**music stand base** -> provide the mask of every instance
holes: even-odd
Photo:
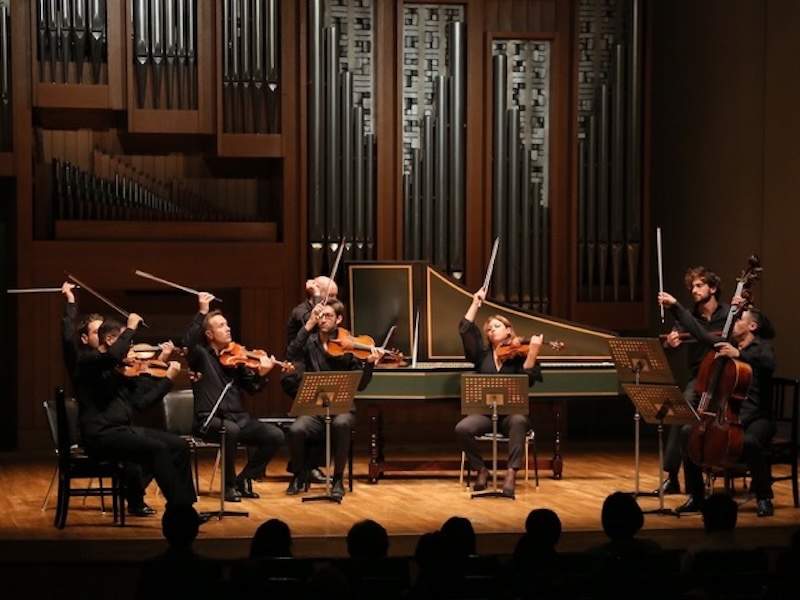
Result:
[[[643,510],[642,513],[646,515],[651,514],[663,515],[668,516],[674,516],[680,518],[681,514],[673,509],[665,508],[655,508],[657,509]]]
[[[342,500],[342,496],[330,495],[320,495],[316,496],[310,496],[302,498],[302,502],[324,501],[328,501],[338,503],[336,504],[341,504]]]
[[[623,493],[634,496],[634,498],[645,497],[649,497],[658,498],[659,496],[658,492],[632,491]]]
[[[515,495],[508,495],[501,491],[497,490],[489,490],[476,492],[471,493],[471,499],[483,498],[492,497],[499,497],[506,498],[511,500],[515,500]]]
[[[207,516],[209,521],[212,517],[220,520],[224,517],[249,517],[249,512],[241,511],[236,511],[224,510],[222,511],[219,510],[215,511],[199,511],[199,516]]]

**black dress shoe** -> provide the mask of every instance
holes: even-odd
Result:
[[[211,517],[211,513],[205,512],[198,512],[198,516],[199,524],[203,524],[209,521]]]
[[[689,499],[676,509],[675,508],[675,512],[680,513],[686,513],[699,512],[702,510],[703,502],[703,498],[696,496],[690,496]]]
[[[261,498],[259,494],[253,491],[253,484],[252,479],[244,478],[246,479],[236,479],[236,489],[239,494],[242,498],[247,498],[254,499]]]
[[[345,489],[344,484],[342,476],[334,478],[331,494],[333,496],[341,499],[345,494]]]
[[[132,505],[128,504],[127,515],[137,517],[147,517],[155,515],[157,511],[143,502],[140,504]]]
[[[238,490],[234,487],[225,487],[225,502],[241,502],[241,496]]]
[[[305,479],[301,475],[295,474],[292,479],[286,491],[287,495],[293,496],[305,491],[306,487]]]
[[[660,490],[663,491],[663,495],[676,495],[681,493],[680,483],[677,478],[669,477],[662,482]],[[660,493],[658,487],[653,493],[657,495]]]
[[[473,486],[473,491],[477,492],[485,490],[487,487],[488,476],[489,474],[488,469],[484,468],[479,471],[475,484]]]
[[[326,483],[326,476],[324,472],[319,468],[315,468],[310,471],[309,479],[313,483]]]
[[[766,498],[757,500],[757,517],[768,517],[774,515],[774,507],[771,499]]]

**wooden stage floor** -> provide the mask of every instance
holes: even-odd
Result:
[[[500,499],[471,500],[468,491],[458,485],[457,473],[411,474],[383,479],[377,486],[366,483],[367,461],[357,459],[355,490],[339,505],[328,503],[302,503],[298,497],[286,497],[285,457],[279,455],[270,467],[268,481],[255,483],[261,498],[228,505],[230,509],[249,510],[249,518],[229,518],[204,524],[197,544],[201,552],[219,557],[245,556],[254,529],[269,517],[287,521],[294,535],[296,556],[344,556],[346,533],[353,523],[370,517],[384,525],[391,536],[391,555],[411,555],[419,535],[436,529],[453,514],[468,517],[479,535],[479,552],[510,553],[524,525],[525,517],[532,508],[547,507],[556,511],[563,522],[562,550],[582,550],[604,540],[599,516],[602,502],[610,492],[633,489],[633,458],[629,446],[570,447],[566,456],[564,479],[557,482],[542,472],[539,490],[519,480],[516,500]],[[0,560],[41,560],[43,556],[74,560],[78,558],[121,559],[141,558],[161,550],[160,518],[129,519],[126,528],[113,527],[111,515],[99,512],[99,499],[72,498],[67,527],[61,532],[52,527],[54,497],[45,512],[40,509],[54,464],[51,458],[9,454],[0,456]],[[737,533],[742,545],[771,546],[786,544],[793,529],[800,526],[800,511],[793,507],[789,482],[775,483],[775,517],[764,519],[756,517],[754,500],[741,506]],[[645,534],[667,547],[683,548],[702,537],[701,517],[646,516]],[[201,463],[201,495],[197,510],[213,510],[219,507],[218,496],[207,494],[212,461],[208,458]],[[641,490],[652,490],[658,485],[656,453],[643,452]],[[162,513],[164,501],[151,485],[146,501]],[[644,510],[658,506],[658,498],[643,498],[639,501]],[[683,501],[684,496],[666,496],[666,505],[673,508]]]

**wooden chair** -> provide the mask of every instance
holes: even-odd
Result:
[[[125,482],[124,466],[119,461],[103,461],[94,459],[81,450],[74,436],[77,431],[78,409],[77,403],[74,399],[66,400],[63,388],[56,388],[54,404],[45,401],[45,409],[49,417],[54,410],[55,431],[54,440],[58,462],[58,501],[53,525],[61,530],[66,526],[70,498],[74,496],[100,496],[102,501],[106,494],[111,496],[114,522],[125,526],[125,506],[124,502]],[[100,482],[96,487],[72,488],[71,483],[73,479],[96,479]],[[103,479],[111,481],[110,487],[103,484]]]

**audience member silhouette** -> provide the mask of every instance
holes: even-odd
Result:
[[[698,553],[718,550],[725,551],[734,549],[736,545],[734,533],[738,515],[738,506],[735,500],[728,494],[719,492],[713,494],[705,500],[702,510],[702,515],[705,533],[705,538],[699,543],[689,546],[682,560],[682,570],[687,573],[692,572],[694,559]]]
[[[283,558],[292,556],[292,536],[289,526],[284,522],[278,519],[270,519],[261,524],[257,529],[254,535],[251,543],[250,554],[250,559],[273,558]]]
[[[389,543],[388,535],[384,527],[372,519],[368,519],[356,523],[352,526],[347,536],[347,548],[349,556],[354,559],[375,559],[386,558],[388,553]]]
[[[561,580],[556,547],[560,538],[562,528],[560,520],[556,513],[549,509],[534,509],[529,514],[525,522],[525,533],[517,543],[510,567],[512,571],[515,592],[518,597],[549,597],[553,595]]]
[[[637,538],[636,535],[644,524],[644,514],[635,499],[630,493],[616,492],[609,495],[604,501],[601,513],[601,520],[603,529],[610,541],[594,549],[595,553],[621,559],[637,560],[643,556],[660,551],[660,547],[652,540]]]
[[[472,556],[476,554],[476,535],[473,526],[469,519],[462,517],[455,516],[448,519],[442,526],[440,531],[449,545],[453,547],[456,552],[464,557]]]
[[[169,505],[162,516],[162,533],[168,544],[168,549],[144,566],[138,589],[138,597],[143,598],[188,596],[194,598],[210,598],[220,580],[221,572],[217,563],[195,553],[192,546],[198,534],[201,521],[199,515],[192,506],[180,505]]]

